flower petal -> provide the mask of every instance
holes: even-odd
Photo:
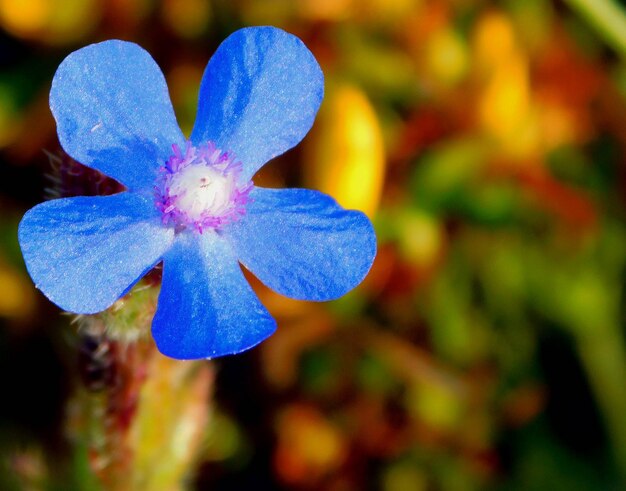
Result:
[[[175,244],[165,257],[162,285],[157,311],[153,320],[152,333],[158,348],[165,355],[179,359],[210,358],[228,354],[234,354],[253,347],[275,331],[275,322],[260,302],[245,279],[229,245],[214,232],[206,232],[202,235],[182,234],[176,239]]]
[[[376,253],[376,237],[369,219],[361,212],[342,209],[331,197],[319,192],[303,189],[285,189],[281,190],[256,188],[250,194],[252,202],[247,205],[246,215],[228,228],[227,236],[233,245],[241,263],[269,287],[281,294],[298,299],[323,301],[340,297],[359,284],[370,269]]]
[[[151,187],[158,167],[172,154],[172,144],[184,145],[184,139],[176,120],[163,74],[151,56],[138,45],[124,41],[112,40],[88,46],[72,53],[61,63],[53,79],[50,97],[50,106],[57,123],[57,129],[61,145],[73,158],[112,177],[133,190]]]
[[[19,226],[19,240],[27,268],[36,285],[53,302],[65,310],[77,313],[94,313],[104,310],[128,290],[130,286],[158,262],[173,240],[173,231],[160,225],[152,202],[137,194],[125,192],[120,194],[102,197],[81,197],[52,200],[38,205],[26,213]]]
[[[211,59],[204,74],[200,90],[198,114],[191,138],[195,145],[212,139],[223,151],[232,152],[244,165],[245,177],[250,178],[267,161],[291,148],[301,141],[311,127],[323,96],[323,75],[319,66],[312,54],[300,39],[279,29],[271,27],[254,27],[238,30],[223,42]]]

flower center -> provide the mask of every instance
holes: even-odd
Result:
[[[177,145],[173,145],[174,153],[162,167],[156,185],[156,206],[161,211],[164,224],[173,224],[177,229],[194,228],[200,232],[206,229],[218,229],[227,224],[240,218],[245,212],[245,206],[249,201],[249,193],[253,187],[252,182],[242,182],[241,175],[242,165],[229,154],[218,149],[212,142],[196,147],[187,142],[184,154]]]
[[[230,198],[235,184],[232,179],[218,172],[209,166],[203,165],[194,165],[186,168],[172,177],[170,185],[170,195],[177,208],[186,212],[187,216],[193,220],[200,220],[206,213],[214,216],[223,215],[228,209],[231,202]]]

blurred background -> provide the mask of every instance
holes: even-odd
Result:
[[[28,208],[50,196],[113,193],[112,184],[92,175],[85,190],[85,171],[62,155],[47,102],[53,72],[66,54],[87,44],[113,37],[137,42],[149,51],[165,73],[181,127],[188,134],[193,124],[202,69],[222,39],[239,27],[270,24],[298,35],[318,58],[326,77],[326,95],[315,125],[303,143],[258,172],[255,183],[269,187],[302,186],[326,191],[346,207],[364,210],[376,224],[380,250],[370,275],[358,289],[336,302],[318,304],[288,300],[253,284],[280,327],[274,336],[251,352],[210,362],[216,374],[205,436],[186,486],[198,490],[327,490],[331,491],[626,490],[626,373],[625,312],[626,18],[622,6],[608,0],[161,0],[0,0],[0,387],[0,490],[98,490],[88,471],[90,448],[68,429],[72,395],[80,384],[76,327],[34,288],[23,265],[16,237],[18,221]]]

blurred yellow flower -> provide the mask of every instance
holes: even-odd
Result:
[[[100,19],[102,6],[98,0],[0,0],[0,25],[10,33],[15,36],[31,40],[36,40],[54,45],[58,45],[73,42],[87,35]]]
[[[476,27],[473,44],[475,62],[478,75],[480,96],[478,108],[478,119],[485,132],[494,138],[505,154],[522,158],[534,156],[540,149],[541,140],[537,116],[532,103],[528,57],[518,42],[511,20],[502,13],[492,12],[483,17]]]
[[[518,48],[514,28],[509,18],[504,13],[494,11],[486,14],[476,23],[474,34],[473,44],[476,64],[479,69],[489,69],[498,65],[512,54],[516,52]]]
[[[345,85],[329,91],[305,151],[305,180],[307,185],[320,190],[332,196],[345,208],[361,210],[371,217],[378,207],[384,179],[385,161],[382,132],[376,113],[363,91],[356,87]]]

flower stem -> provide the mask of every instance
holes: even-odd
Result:
[[[81,318],[79,332],[81,361],[79,365],[83,386],[78,390],[69,407],[68,422],[70,433],[80,448],[87,448],[91,470],[106,491],[182,491],[185,480],[190,474],[210,416],[210,402],[214,373],[213,365],[207,362],[183,362],[165,357],[159,353],[150,336],[150,323],[156,300],[156,294],[153,287],[139,289],[103,314]]]

